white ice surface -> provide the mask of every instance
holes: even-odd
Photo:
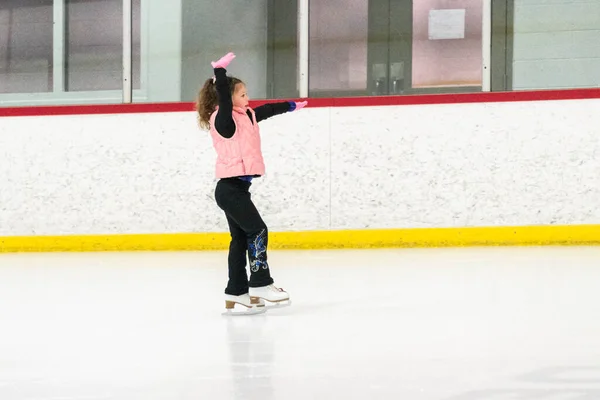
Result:
[[[226,277],[226,252],[183,253],[0,254],[0,400],[144,400],[295,399],[510,400],[600,400],[600,248],[576,248],[512,248],[270,252],[270,263],[276,282],[291,293],[293,306],[252,317],[223,317],[222,294]]]

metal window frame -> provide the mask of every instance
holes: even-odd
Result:
[[[483,0],[482,27],[482,92],[490,92],[491,90],[492,77],[491,72],[492,46],[492,0]]]
[[[65,0],[54,0],[53,3],[53,93],[65,91],[65,61],[66,25],[66,9]]]
[[[65,92],[65,82],[66,76],[65,59],[67,38],[66,35],[66,0],[53,0],[53,7],[53,49],[53,93],[60,92]],[[123,44],[122,42],[123,53],[122,68],[123,72],[122,103],[132,103],[133,99],[133,85],[132,57],[133,39],[132,35],[133,29],[133,0],[122,0],[123,16]],[[115,91],[105,91],[113,93]]]
[[[309,94],[309,53],[310,31],[310,16],[309,12],[310,6],[310,0],[298,0],[298,51],[298,88],[300,98],[306,98]]]
[[[123,82],[123,86],[122,90],[123,96],[123,103],[132,103],[133,92],[132,83],[133,76],[132,75],[132,27],[133,21],[132,4],[132,0],[123,0],[123,42],[122,46],[123,50],[123,66],[122,64],[123,72],[122,76]]]

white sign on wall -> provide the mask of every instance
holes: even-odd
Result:
[[[444,9],[442,10],[430,10],[429,15],[429,40],[454,39],[464,39],[465,35],[465,21],[466,9]]]

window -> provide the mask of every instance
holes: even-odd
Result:
[[[53,90],[53,0],[1,0],[0,5],[0,93],[19,93],[48,92]]]
[[[482,46],[483,0],[418,0],[310,0],[309,95],[316,96],[385,95],[445,91],[455,91],[459,88],[472,91],[481,90],[483,57]]]
[[[193,101],[201,85],[213,73],[209,63],[231,50],[238,55],[227,71],[245,81],[253,99],[277,99],[304,96],[321,97],[372,96],[495,90],[596,87],[600,84],[600,54],[598,17],[600,1],[555,0],[550,3],[526,0],[314,0],[262,0],[240,1],[186,0],[132,0],[132,98],[134,102],[166,102]],[[45,104],[118,103],[123,102],[123,0],[0,0],[0,106],[41,105]]]
[[[122,0],[1,0],[0,5],[0,105],[95,103],[117,103],[122,101],[123,19]],[[133,66],[132,71],[134,89],[141,89],[141,0],[133,0],[132,37]]]
[[[367,87],[368,19],[368,1],[360,0],[319,0],[311,2],[310,10],[309,75],[309,94],[314,95],[320,92],[330,93],[334,91],[357,92],[365,91]]]
[[[211,1],[183,0],[182,20],[183,24],[181,32],[176,33],[183,37],[181,47],[181,98],[185,101],[191,101],[195,99],[199,88],[213,73],[210,62],[219,58],[231,50],[237,56],[228,68],[228,74],[241,78],[247,85],[251,98],[267,98],[267,43],[268,0],[236,1]],[[161,63],[162,59],[151,59],[149,63]]]
[[[122,80],[123,52],[123,0],[66,0],[66,15],[65,68],[66,74],[65,91],[74,91],[121,90],[123,84]],[[140,0],[134,0],[133,5],[133,37],[133,88],[140,89]]]

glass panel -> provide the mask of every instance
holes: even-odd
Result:
[[[285,99],[299,96],[299,65],[298,14],[299,4],[298,0],[268,0],[268,40],[267,63],[267,97],[271,99]]]
[[[66,22],[67,32],[66,55],[66,91],[120,90],[122,86],[123,18],[122,0],[66,0]],[[140,89],[140,0],[134,0],[133,5],[133,63],[133,88]]]
[[[326,95],[331,92],[348,91],[366,91],[367,87],[368,14],[369,2],[364,0],[311,0],[310,5],[309,80],[309,92],[310,96]]]
[[[413,89],[461,86],[482,86],[482,24],[483,4],[482,0],[420,0],[413,2],[412,85]]]
[[[53,0],[0,0],[0,93],[27,93],[52,91],[52,81],[53,70],[52,66],[53,52],[52,46],[53,30]]]
[[[213,75],[211,63],[232,50],[237,56],[227,69],[229,75],[238,77],[246,83],[250,98],[258,99],[267,97],[268,23],[268,0],[238,1],[182,0],[180,9],[170,2],[160,0],[152,3],[150,16],[155,15],[161,18],[149,20],[149,60],[148,93],[150,101],[193,101],[205,80]],[[159,29],[168,23],[181,25],[177,28]]]

